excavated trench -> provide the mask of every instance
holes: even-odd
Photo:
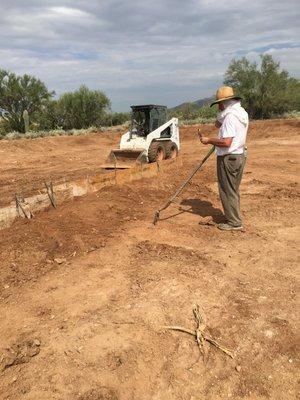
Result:
[[[86,194],[98,191],[105,187],[124,184],[141,179],[151,177],[156,175],[167,168],[171,170],[178,167],[182,162],[181,157],[167,160],[157,163],[137,165],[129,169],[123,170],[116,169],[111,171],[102,169],[99,173],[74,180],[61,183],[46,182],[34,193],[25,197],[16,195],[14,200],[7,206],[0,208],[0,230],[11,226],[14,220],[19,217],[30,219],[34,217],[36,213],[45,210],[50,207],[59,207],[59,205],[74,198],[86,195]]]

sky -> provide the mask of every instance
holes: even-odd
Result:
[[[101,89],[111,99],[113,111],[128,111],[131,104],[162,104],[172,107],[184,102],[211,96],[222,83],[225,72],[231,60],[243,57],[258,61],[261,53],[271,54],[293,76],[300,78],[300,0],[226,0],[151,0],[71,0],[0,0],[0,68],[19,74],[31,74],[41,79],[51,91],[55,91],[57,96],[66,91],[76,90],[83,83],[91,89]]]

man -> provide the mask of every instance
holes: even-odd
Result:
[[[240,201],[239,188],[242,178],[245,161],[245,146],[249,120],[247,112],[241,106],[240,97],[234,95],[233,88],[225,86],[218,89],[216,96],[217,100],[212,103],[211,107],[217,103],[220,111],[215,126],[219,128],[219,133],[218,138],[211,138],[205,137],[199,134],[201,142],[206,145],[209,144],[216,146],[217,158],[217,172],[219,192],[224,212],[227,221],[218,225],[218,228],[222,230],[239,230],[243,229],[240,211]]]

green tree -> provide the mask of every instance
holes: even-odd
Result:
[[[38,118],[39,128],[43,130],[60,129],[66,130],[73,129],[85,129],[94,126],[100,126],[103,124],[107,123],[108,117],[107,111],[110,106],[110,101],[104,93],[97,90],[93,91],[85,86],[81,86],[78,90],[62,94],[57,100],[51,100],[45,103],[42,108]]]
[[[91,90],[85,86],[81,86],[77,91],[66,93],[62,95],[53,107],[54,115],[56,112],[57,123],[64,129],[82,129],[94,126],[101,126],[106,111],[110,106],[110,101],[104,93],[98,90]]]
[[[289,109],[289,95],[288,91],[289,81],[290,80],[288,72],[284,70],[280,71],[280,63],[273,60],[272,55],[263,55],[261,58],[260,81],[259,90],[259,107],[258,114],[260,118],[267,118],[275,114],[281,114]]]
[[[289,94],[288,103],[289,101],[289,110],[299,111],[300,109],[300,79],[290,78],[288,85],[287,91]]]
[[[204,105],[199,109],[198,114],[198,118],[205,120],[215,119],[217,116],[217,114],[218,112],[216,107],[211,107],[208,105]]]
[[[60,112],[58,102],[58,100],[52,100],[52,99],[44,103],[37,117],[38,125],[38,130],[42,130],[47,131],[57,129],[62,129],[63,125],[63,117]]]
[[[29,121],[34,123],[38,113],[41,109],[44,102],[50,99],[54,93],[48,91],[44,83],[38,79],[32,76],[26,74],[22,76],[19,76],[13,73],[8,72],[4,70],[0,70],[0,107],[7,111],[4,117],[6,121],[8,130],[13,130],[24,133],[25,131],[25,125],[23,116],[28,114]]]
[[[130,113],[120,112],[113,112],[111,118],[112,124],[113,126],[117,125],[121,125],[125,123],[126,122],[130,121],[131,115],[130,117]]]
[[[244,57],[239,60],[232,60],[225,74],[224,84],[234,87],[236,91],[243,99],[243,103],[252,118],[269,118],[275,115],[279,115],[287,111],[295,109],[299,109],[299,95],[297,94],[299,89],[299,80],[290,77],[288,72],[280,69],[280,63],[275,61],[271,55],[266,54],[261,56],[261,63],[259,67],[255,62],[252,63]]]
[[[189,102],[185,104],[184,104],[182,108],[181,112],[183,119],[188,120],[189,120],[193,119],[197,117],[197,106],[190,102]]]
[[[259,89],[260,75],[256,63],[252,63],[244,57],[239,60],[232,60],[225,74],[224,84],[235,88],[236,93],[243,98],[243,103],[245,107],[249,113],[251,117],[255,117],[259,93]]]
[[[108,111],[107,113],[106,111],[101,121],[101,126],[109,127],[112,126],[121,125],[125,123],[130,121],[131,117],[130,113],[128,112],[114,112]]]

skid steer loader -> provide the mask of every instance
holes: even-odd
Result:
[[[131,125],[129,131],[122,135],[120,142],[120,148],[111,151],[103,167],[106,169],[122,169],[129,168],[136,164],[143,163],[148,163],[160,161],[164,159],[177,157],[180,147],[178,121],[177,117],[167,121],[167,107],[158,105],[138,105],[136,106],[131,106],[132,111],[131,116]]]

